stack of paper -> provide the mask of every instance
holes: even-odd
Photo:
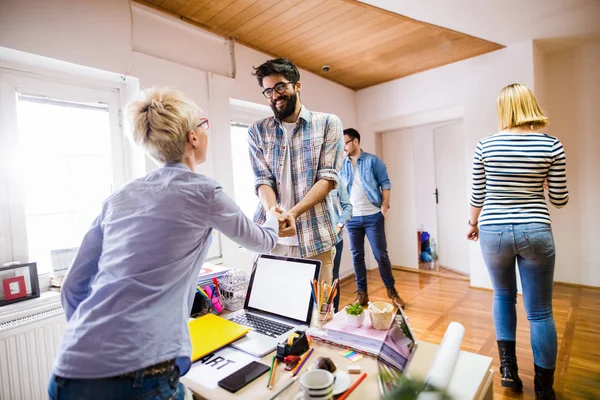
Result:
[[[203,288],[205,286],[213,283],[212,279],[215,278],[220,279],[231,269],[225,267],[222,265],[218,265],[207,263],[205,263],[200,271],[198,278],[198,285]]]
[[[335,314],[334,318],[323,327],[327,332],[327,337],[331,340],[338,340],[351,343],[373,349],[380,349],[384,342],[388,331],[375,330],[372,326],[369,313],[365,311],[364,322],[360,327],[349,326],[347,322],[344,308],[339,313]]]
[[[341,347],[350,348],[359,352],[374,356],[379,360],[400,371],[404,370],[415,350],[415,340],[403,314],[399,312],[395,317],[394,322],[388,331],[379,331],[372,328],[369,316],[365,314],[365,321],[359,329],[347,325],[345,321],[345,311],[343,310],[334,316],[333,320],[324,326],[324,330],[312,328],[307,330],[307,334],[315,338]]]

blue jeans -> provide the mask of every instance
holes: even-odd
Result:
[[[354,267],[357,286],[359,291],[367,291],[367,273],[365,261],[364,246],[364,239],[366,234],[373,251],[374,256],[378,264],[381,277],[387,289],[394,288],[395,283],[387,250],[387,246],[384,223],[384,218],[381,212],[375,214],[364,216],[354,216],[347,222],[346,226]]]
[[[540,367],[550,369],[555,368],[557,353],[557,336],[552,308],[553,277],[555,264],[555,250],[552,232],[550,225],[541,223],[486,225],[480,227],[480,243],[484,259],[491,278],[494,290],[493,307],[493,315],[497,340],[515,341],[517,320],[516,311],[517,285],[516,281],[515,262],[517,262],[522,284],[524,305],[530,325],[530,338],[535,364]]]
[[[341,259],[343,248],[343,240],[340,240],[336,245],[336,253],[334,258],[333,275],[333,280],[339,279],[339,274]],[[337,312],[339,307],[340,296],[341,290],[338,284],[338,290],[336,295],[333,301],[334,307],[335,312]]]
[[[167,400],[183,400],[185,395],[185,388],[179,381],[179,370],[176,366],[172,373],[145,378],[139,370],[136,379],[118,378],[90,379],[69,379],[57,377],[52,375],[49,384],[48,391],[50,400],[77,400],[81,399],[92,400]]]

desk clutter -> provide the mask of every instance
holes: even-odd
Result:
[[[310,281],[312,299],[313,297],[313,321],[316,327],[320,328],[332,319],[334,312],[333,301],[337,293],[339,281],[337,278],[331,286],[322,281],[318,282],[314,279]]]
[[[224,388],[234,393],[255,380],[260,380],[262,387],[271,394],[270,399],[275,399],[286,391],[297,390],[298,399],[346,399],[367,376],[359,363],[366,355],[375,358],[378,366],[377,381],[380,395],[392,399],[402,385],[406,390],[407,384],[420,385],[417,393],[435,388],[447,389],[460,349],[464,327],[453,322],[447,332],[425,380],[416,383],[404,374],[417,346],[414,335],[402,310],[396,310],[391,304],[384,302],[369,303],[367,309],[353,304],[333,314],[332,302],[337,290],[338,280],[331,285],[311,280],[311,294],[314,305],[313,314],[325,314],[313,319],[312,327],[305,331],[296,330],[277,346],[276,351],[268,360],[253,356],[229,345],[249,332],[250,328],[214,315],[222,312],[226,303],[223,295],[227,291],[223,278],[230,270],[205,275],[196,290],[209,306],[209,313],[190,322],[190,334],[192,338],[192,358],[194,362],[186,377],[211,389]],[[327,357],[315,352],[314,341],[328,343],[342,348],[337,352],[329,352]],[[268,371],[268,378],[258,379]]]
[[[205,263],[200,271],[197,283],[196,291],[197,291],[192,310],[191,316],[195,317],[204,315],[208,313],[221,314],[225,308],[232,311],[240,309],[243,306],[249,281],[248,275],[243,271],[227,268],[220,265],[214,265],[209,263]]]

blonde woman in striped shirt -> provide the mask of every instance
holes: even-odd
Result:
[[[504,87],[497,100],[500,132],[479,141],[474,155],[472,190],[468,236],[469,241],[480,239],[482,253],[494,287],[493,314],[501,367],[502,385],[518,391],[522,389],[522,383],[518,376],[515,342],[516,336],[516,298],[517,292],[515,262],[517,263],[522,284],[524,303],[530,325],[530,335],[535,367],[535,391],[537,399],[554,399],[553,380],[557,354],[557,336],[552,310],[552,290],[555,259],[555,250],[548,209],[545,199],[546,187],[550,204],[560,209],[568,203],[565,155],[561,141],[542,132],[548,122],[531,91],[521,83]]]

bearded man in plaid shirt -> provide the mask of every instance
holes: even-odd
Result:
[[[338,186],[340,169],[343,158],[342,121],[335,115],[311,111],[302,105],[299,95],[302,87],[298,68],[286,58],[270,59],[255,69],[254,74],[275,115],[253,123],[249,128],[248,134],[250,157],[255,177],[255,189],[260,201],[254,220],[261,223],[264,219],[266,210],[274,210],[281,213],[279,217],[280,227],[278,244],[272,253],[278,255],[315,259],[322,261],[320,279],[331,284],[336,241],[334,205],[329,192]]]

